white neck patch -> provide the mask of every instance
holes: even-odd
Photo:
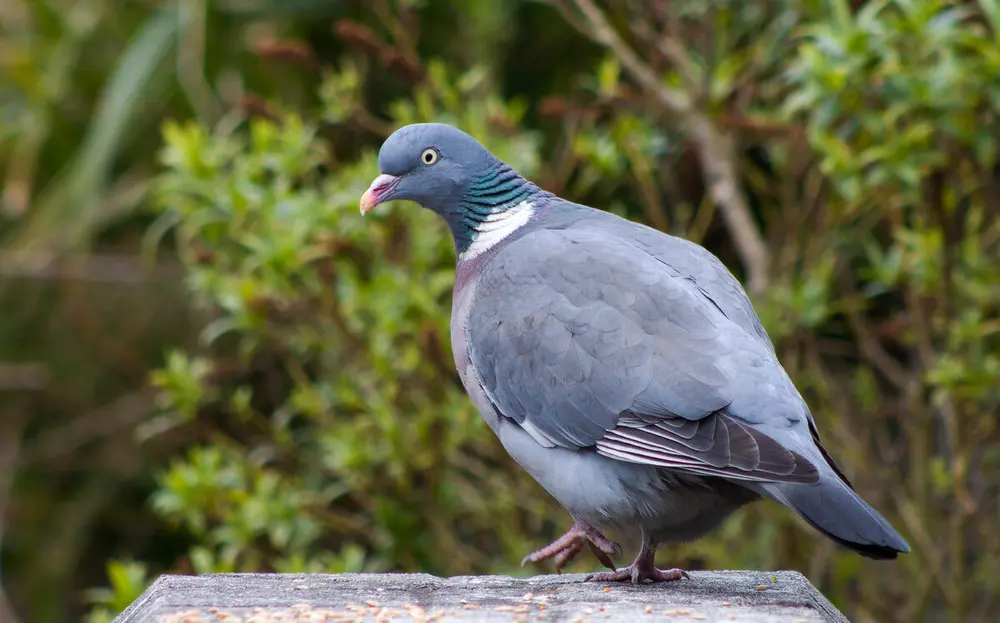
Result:
[[[533,203],[526,201],[522,202],[506,210],[490,214],[476,229],[476,233],[470,245],[458,258],[463,261],[468,261],[489,250],[504,239],[526,224],[534,213]]]

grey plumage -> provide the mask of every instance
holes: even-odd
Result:
[[[872,558],[892,558],[910,548],[888,523],[856,494],[822,447],[809,409],[785,372],[742,287],[718,259],[702,247],[604,212],[560,199],[527,182],[465,134],[446,125],[424,124],[403,128],[387,140],[379,156],[384,177],[362,199],[362,210],[391,198],[413,199],[442,215],[451,227],[459,257],[451,323],[454,355],[465,388],[508,452],[587,529],[612,527],[642,534],[643,550],[631,569],[631,579],[677,579],[681,572],[658,578],[651,569],[652,551],[659,542],[694,538],[715,527],[735,509],[762,496],[786,505],[834,540]],[[441,156],[431,166],[419,159],[429,148]],[[605,579],[626,579],[619,571]]]

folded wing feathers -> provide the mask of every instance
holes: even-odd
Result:
[[[818,481],[817,469],[802,456],[788,450],[772,438],[721,413],[715,413],[699,420],[686,420],[682,418],[650,418],[624,413],[617,426],[596,443],[598,453],[619,460],[681,470],[692,474],[723,477],[733,479],[766,482],[814,483]]]

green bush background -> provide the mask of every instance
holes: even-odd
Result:
[[[713,2],[674,0],[465,3],[455,0],[118,2],[111,0],[12,0],[0,12],[0,529],[3,621],[111,620],[160,573],[232,571],[406,571],[529,574],[517,561],[564,530],[569,518],[507,457],[462,393],[451,359],[447,328],[454,258],[444,224],[413,205],[389,205],[362,221],[356,201],[376,173],[379,142],[399,125],[432,119],[457,124],[546,189],[703,243],[746,281],[783,362],[812,407],[826,444],[864,496],[898,525],[915,550],[893,564],[869,562],[834,546],[772,503],[743,510],[710,538],[661,550],[661,562],[691,568],[800,569],[854,621],[992,621],[1000,618],[1000,194],[1000,2],[938,0]]]

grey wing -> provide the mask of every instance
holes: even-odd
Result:
[[[671,275],[657,259],[626,243],[598,232],[567,230],[537,230],[510,244],[486,266],[479,280],[467,330],[468,352],[485,393],[501,415],[514,421],[542,445],[593,449],[609,458],[735,479],[777,482],[814,482],[818,477],[811,463],[731,411],[734,395],[733,365],[742,357],[756,357],[741,330],[725,320],[713,303],[681,279]]]
[[[731,321],[759,339],[774,354],[774,348],[756,313],[748,296],[739,282],[719,259],[706,249],[685,239],[667,235],[655,229],[629,221],[620,221],[619,226],[623,225],[631,230],[630,234],[645,251],[692,281],[702,295],[708,299]]]

